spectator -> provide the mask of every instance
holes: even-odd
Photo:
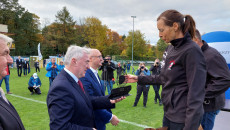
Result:
[[[59,64],[58,68],[59,66],[59,72],[66,67],[65,66],[63,63],[63,61],[60,61]]]
[[[120,62],[119,61],[116,69],[117,69],[117,78],[119,84],[119,77],[121,76],[123,69]]]
[[[127,64],[127,73],[131,72],[130,71],[130,67],[131,65],[129,61]]]
[[[24,76],[26,76],[27,75],[28,63],[27,59],[25,58],[24,57],[23,66]]]
[[[157,27],[159,31],[159,37],[167,43],[172,43],[166,49],[163,55],[162,67],[160,75],[154,76],[138,76],[126,75],[127,82],[138,82],[138,84],[163,84],[162,91],[162,100],[164,108],[163,126],[171,130],[197,130],[200,124],[201,118],[203,114],[203,103],[205,95],[206,70],[206,63],[203,55],[201,50],[197,44],[192,40],[195,35],[195,22],[190,15],[184,15],[179,12],[175,10],[165,10],[157,19]]]
[[[201,124],[204,130],[212,130],[214,125],[216,115],[219,113],[220,109],[224,108],[225,102],[225,91],[229,88],[230,84],[230,72],[227,64],[223,56],[215,49],[209,46],[206,42],[201,40],[201,36],[198,30],[196,30],[196,34],[194,39],[193,39],[200,47],[205,57],[206,62],[207,66],[207,76],[205,88],[206,92],[204,102],[203,104],[204,108],[204,112],[205,112],[202,119]]]
[[[137,93],[133,107],[136,107],[139,101],[140,97],[142,94],[143,92],[143,106],[146,107],[148,97],[149,85],[145,85],[137,84]],[[139,67],[136,72],[135,75],[139,75],[142,76],[146,75],[150,75],[150,72],[146,66],[145,68],[145,64],[141,62],[139,65]]]
[[[37,73],[34,73],[31,77],[28,84],[30,86],[28,88],[31,93],[32,96],[34,94],[34,90],[36,94],[41,94],[41,89],[40,91],[41,83],[41,82],[38,76],[37,77]]]
[[[49,85],[50,87],[52,83],[55,78],[58,74],[59,69],[58,66],[55,61],[55,58],[52,58],[50,63],[47,64],[46,68],[47,72],[46,76],[49,77]]]
[[[126,73],[126,65],[124,61],[123,66],[123,72]]]
[[[22,71],[22,60],[20,56],[18,56],[18,60],[17,58],[16,60],[17,69],[18,77],[21,77]]]
[[[113,87],[113,82],[112,80],[114,77],[113,71],[116,69],[115,65],[112,61],[111,63],[111,58],[109,55],[105,57],[104,62],[103,62],[101,67],[99,67],[99,70],[102,70],[102,80],[101,80],[103,85],[104,85],[106,91],[106,86],[107,88],[108,94],[110,94]]]
[[[4,79],[5,81],[5,83],[7,94],[12,94],[10,91],[9,82],[10,74],[9,63],[6,68],[7,75],[3,78],[0,80],[0,88]]]
[[[135,74],[135,69],[133,65],[132,68],[132,74]]]
[[[155,76],[159,75],[161,71],[160,60],[159,59],[155,59],[154,65],[151,66],[150,71],[152,71],[152,75],[156,75]],[[156,105],[157,103],[157,98],[159,102],[159,105],[162,105],[162,101],[159,94],[160,86],[160,84],[157,84],[153,85],[153,86],[155,93],[155,99],[154,100]]]
[[[45,67],[46,63],[46,59],[44,59],[43,62],[43,67]]]
[[[34,64],[36,71],[36,72],[39,71],[40,73],[39,61],[37,59]]]

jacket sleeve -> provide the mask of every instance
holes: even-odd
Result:
[[[33,87],[34,85],[32,81],[34,79],[31,77],[28,83],[29,86]]]
[[[150,71],[146,69],[145,71],[144,69],[144,74],[148,76],[150,76]]]
[[[138,68],[137,71],[136,70],[135,75],[138,75],[136,76],[140,75],[140,70]]]
[[[152,64],[149,70],[149,71],[153,71],[154,66]]]
[[[54,64],[56,65],[56,71],[60,71],[59,65],[58,64]]]
[[[52,67],[51,69],[52,64],[48,63],[46,67],[46,70],[49,71],[52,69]]]
[[[112,116],[112,113],[110,112],[106,109],[97,109],[99,110],[95,110],[95,116],[100,117],[100,118],[105,124],[109,122]],[[84,88],[88,93],[88,94],[92,96],[93,94],[94,96],[94,92],[92,87],[93,87],[92,83],[85,77],[79,79],[81,80],[81,81],[84,87]]]
[[[90,96],[91,102],[93,106],[93,108],[94,110],[99,109],[108,109],[115,108],[115,104],[111,104],[109,97],[108,99],[108,94],[107,96],[99,96],[101,97]]]
[[[138,82],[136,83],[143,85],[153,85],[160,84],[158,85],[164,84],[160,76],[161,75],[152,75],[150,76],[138,76]]]
[[[230,86],[230,71],[224,58],[218,53],[211,57],[207,59],[207,68],[208,74],[206,86],[206,93],[205,98],[213,98],[218,96],[225,92]]]
[[[196,47],[195,49],[195,47],[185,52],[187,53],[184,54],[184,58],[182,61],[183,67],[185,68],[187,80],[188,87],[187,98],[186,114],[185,121],[185,126],[183,130],[193,130],[198,129],[200,123],[200,119],[203,113],[203,104],[205,93],[205,89],[206,73],[207,73],[206,69],[206,65],[205,60],[200,48]]]

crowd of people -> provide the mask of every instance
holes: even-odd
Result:
[[[199,32],[196,28],[194,19],[189,15],[184,15],[175,10],[165,10],[157,19],[157,27],[159,31],[159,37],[167,43],[171,43],[164,52],[162,62],[157,58],[149,70],[144,63],[140,63],[136,71],[134,69],[135,75],[130,74],[131,64],[120,63],[116,66],[111,60],[111,56],[107,56],[103,59],[101,52],[99,50],[73,45],[68,48],[65,57],[65,61],[57,64],[54,57],[46,66],[47,73],[46,76],[49,77],[49,90],[47,96],[47,104],[50,121],[50,130],[67,129],[91,129],[106,130],[106,124],[110,122],[113,125],[118,125],[119,119],[116,115],[112,113],[111,109],[115,107],[115,103],[122,101],[126,97],[121,97],[115,100],[110,99],[105,94],[106,89],[110,95],[114,82],[114,71],[117,70],[117,79],[122,75],[126,75],[125,83],[137,83],[137,92],[133,107],[137,106],[141,95],[143,92],[143,106],[146,107],[150,85],[153,85],[155,93],[155,103],[163,106],[164,110],[162,127],[169,130],[197,130],[200,124],[204,130],[210,130],[213,128],[216,116],[224,105],[224,92],[230,87],[230,72],[225,60],[221,54],[202,40]],[[12,105],[6,98],[0,87],[0,129],[25,129],[17,112]],[[6,67],[13,62],[9,54],[9,50],[7,43],[12,43],[12,39],[4,35],[0,34],[0,79],[4,79],[9,81],[9,67]],[[40,88],[42,84],[38,74],[34,73],[29,80],[28,88],[31,93],[41,94]],[[16,59],[18,76],[21,77],[23,67],[25,77],[30,64],[26,59],[22,60],[20,56]],[[40,72],[39,63],[35,63],[36,72]],[[6,89],[8,94],[10,94],[9,86],[6,82]],[[101,79],[98,74],[98,70],[102,71]],[[161,85],[162,90],[161,97],[159,91]]]

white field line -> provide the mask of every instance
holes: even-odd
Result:
[[[46,102],[36,100],[32,99],[17,95],[13,94],[8,94],[8,95],[20,98],[22,99],[31,101],[43,104],[46,104]],[[152,128],[152,127],[140,124],[134,123],[135,122],[130,122],[125,120],[119,119],[120,122],[129,124],[140,127],[145,128]]]

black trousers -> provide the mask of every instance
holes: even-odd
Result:
[[[157,103],[157,98],[160,102],[161,100],[159,93],[160,85],[153,85],[153,86],[155,93],[155,100]]]
[[[134,105],[137,105],[139,101],[140,97],[143,91],[143,97],[144,95],[143,100],[143,104],[145,107],[147,102],[148,96],[149,87],[146,87],[146,85],[137,85],[137,94],[135,100]]]
[[[183,129],[185,125],[184,123],[177,123],[173,122],[168,119],[166,119],[168,118],[164,116],[163,119],[163,127],[168,127],[168,130],[183,130]]]
[[[17,67],[17,70],[18,76],[21,76],[22,72],[22,67]]]
[[[38,67],[36,67],[36,71],[37,73],[37,69],[40,73],[40,68]]]
[[[27,75],[27,68],[23,68],[24,72],[24,75]]]
[[[39,87],[35,89],[33,87],[29,86],[28,88],[30,92],[34,92],[35,90],[35,93],[40,94],[41,94],[41,91]]]

